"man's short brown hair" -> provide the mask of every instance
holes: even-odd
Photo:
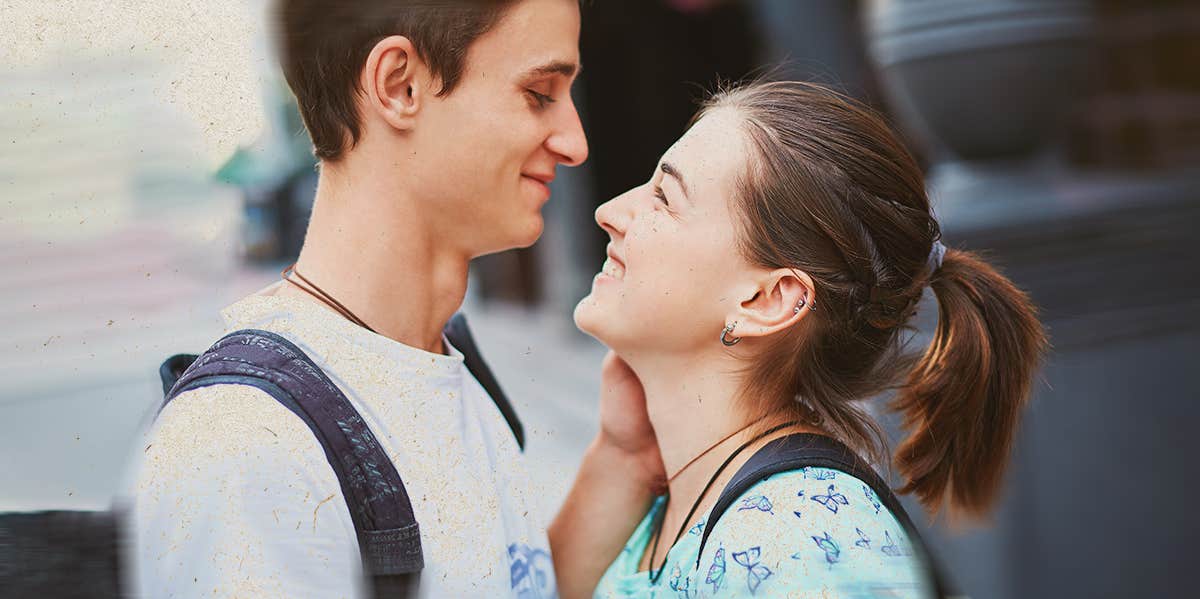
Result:
[[[461,79],[469,46],[496,23],[513,0],[278,0],[276,4],[277,32],[280,59],[286,79],[297,100],[300,113],[312,139],[315,157],[325,161],[336,161],[360,139],[362,124],[354,101],[360,92],[359,76],[367,57],[378,42],[391,35],[403,35],[409,39],[440,83],[439,95],[449,94]]]

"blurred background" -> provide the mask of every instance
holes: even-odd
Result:
[[[1040,305],[1053,345],[1020,434],[1004,500],[992,523],[959,531],[937,522],[926,534],[958,589],[975,598],[1185,596],[1195,585],[1187,574],[1200,534],[1200,515],[1192,508],[1200,401],[1198,377],[1200,285],[1194,245],[1200,203],[1200,2],[1098,0],[594,0],[585,4],[581,49],[586,71],[574,89],[591,145],[591,160],[555,179],[544,238],[532,248],[480,259],[473,267],[466,308],[485,354],[526,422],[530,458],[550,504],[556,506],[595,427],[598,366],[604,349],[574,329],[570,313],[602,262],[604,239],[590,216],[596,205],[648,178],[660,154],[678,137],[706,88],[756,73],[828,83],[888,113],[921,158],[948,245],[984,251]],[[162,397],[156,366],[171,353],[202,351],[222,333],[218,309],[275,280],[299,250],[315,183],[312,154],[293,102],[271,55],[263,0],[43,1],[0,1],[0,482],[0,511],[108,508],[124,482],[126,457],[138,451],[138,433]]]

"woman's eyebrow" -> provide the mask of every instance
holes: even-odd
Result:
[[[670,163],[665,161],[660,164],[660,168],[664,174],[672,177],[676,179],[683,191],[685,196],[690,199],[690,196],[687,185],[677,168]]]

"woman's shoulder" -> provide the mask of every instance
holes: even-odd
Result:
[[[768,588],[829,592],[838,596],[857,593],[867,596],[890,592],[903,596],[923,596],[928,589],[923,582],[924,570],[902,525],[865,482],[845,472],[827,468],[811,467],[776,474],[754,485],[736,499],[715,524],[700,559],[700,572],[709,572],[714,595],[736,597],[741,590],[760,597]],[[730,594],[717,592],[726,585]]]

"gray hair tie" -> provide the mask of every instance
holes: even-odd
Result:
[[[936,272],[937,270],[941,268],[946,250],[947,249],[940,240],[936,240],[933,244],[929,255],[927,259],[927,263],[930,273]]]

